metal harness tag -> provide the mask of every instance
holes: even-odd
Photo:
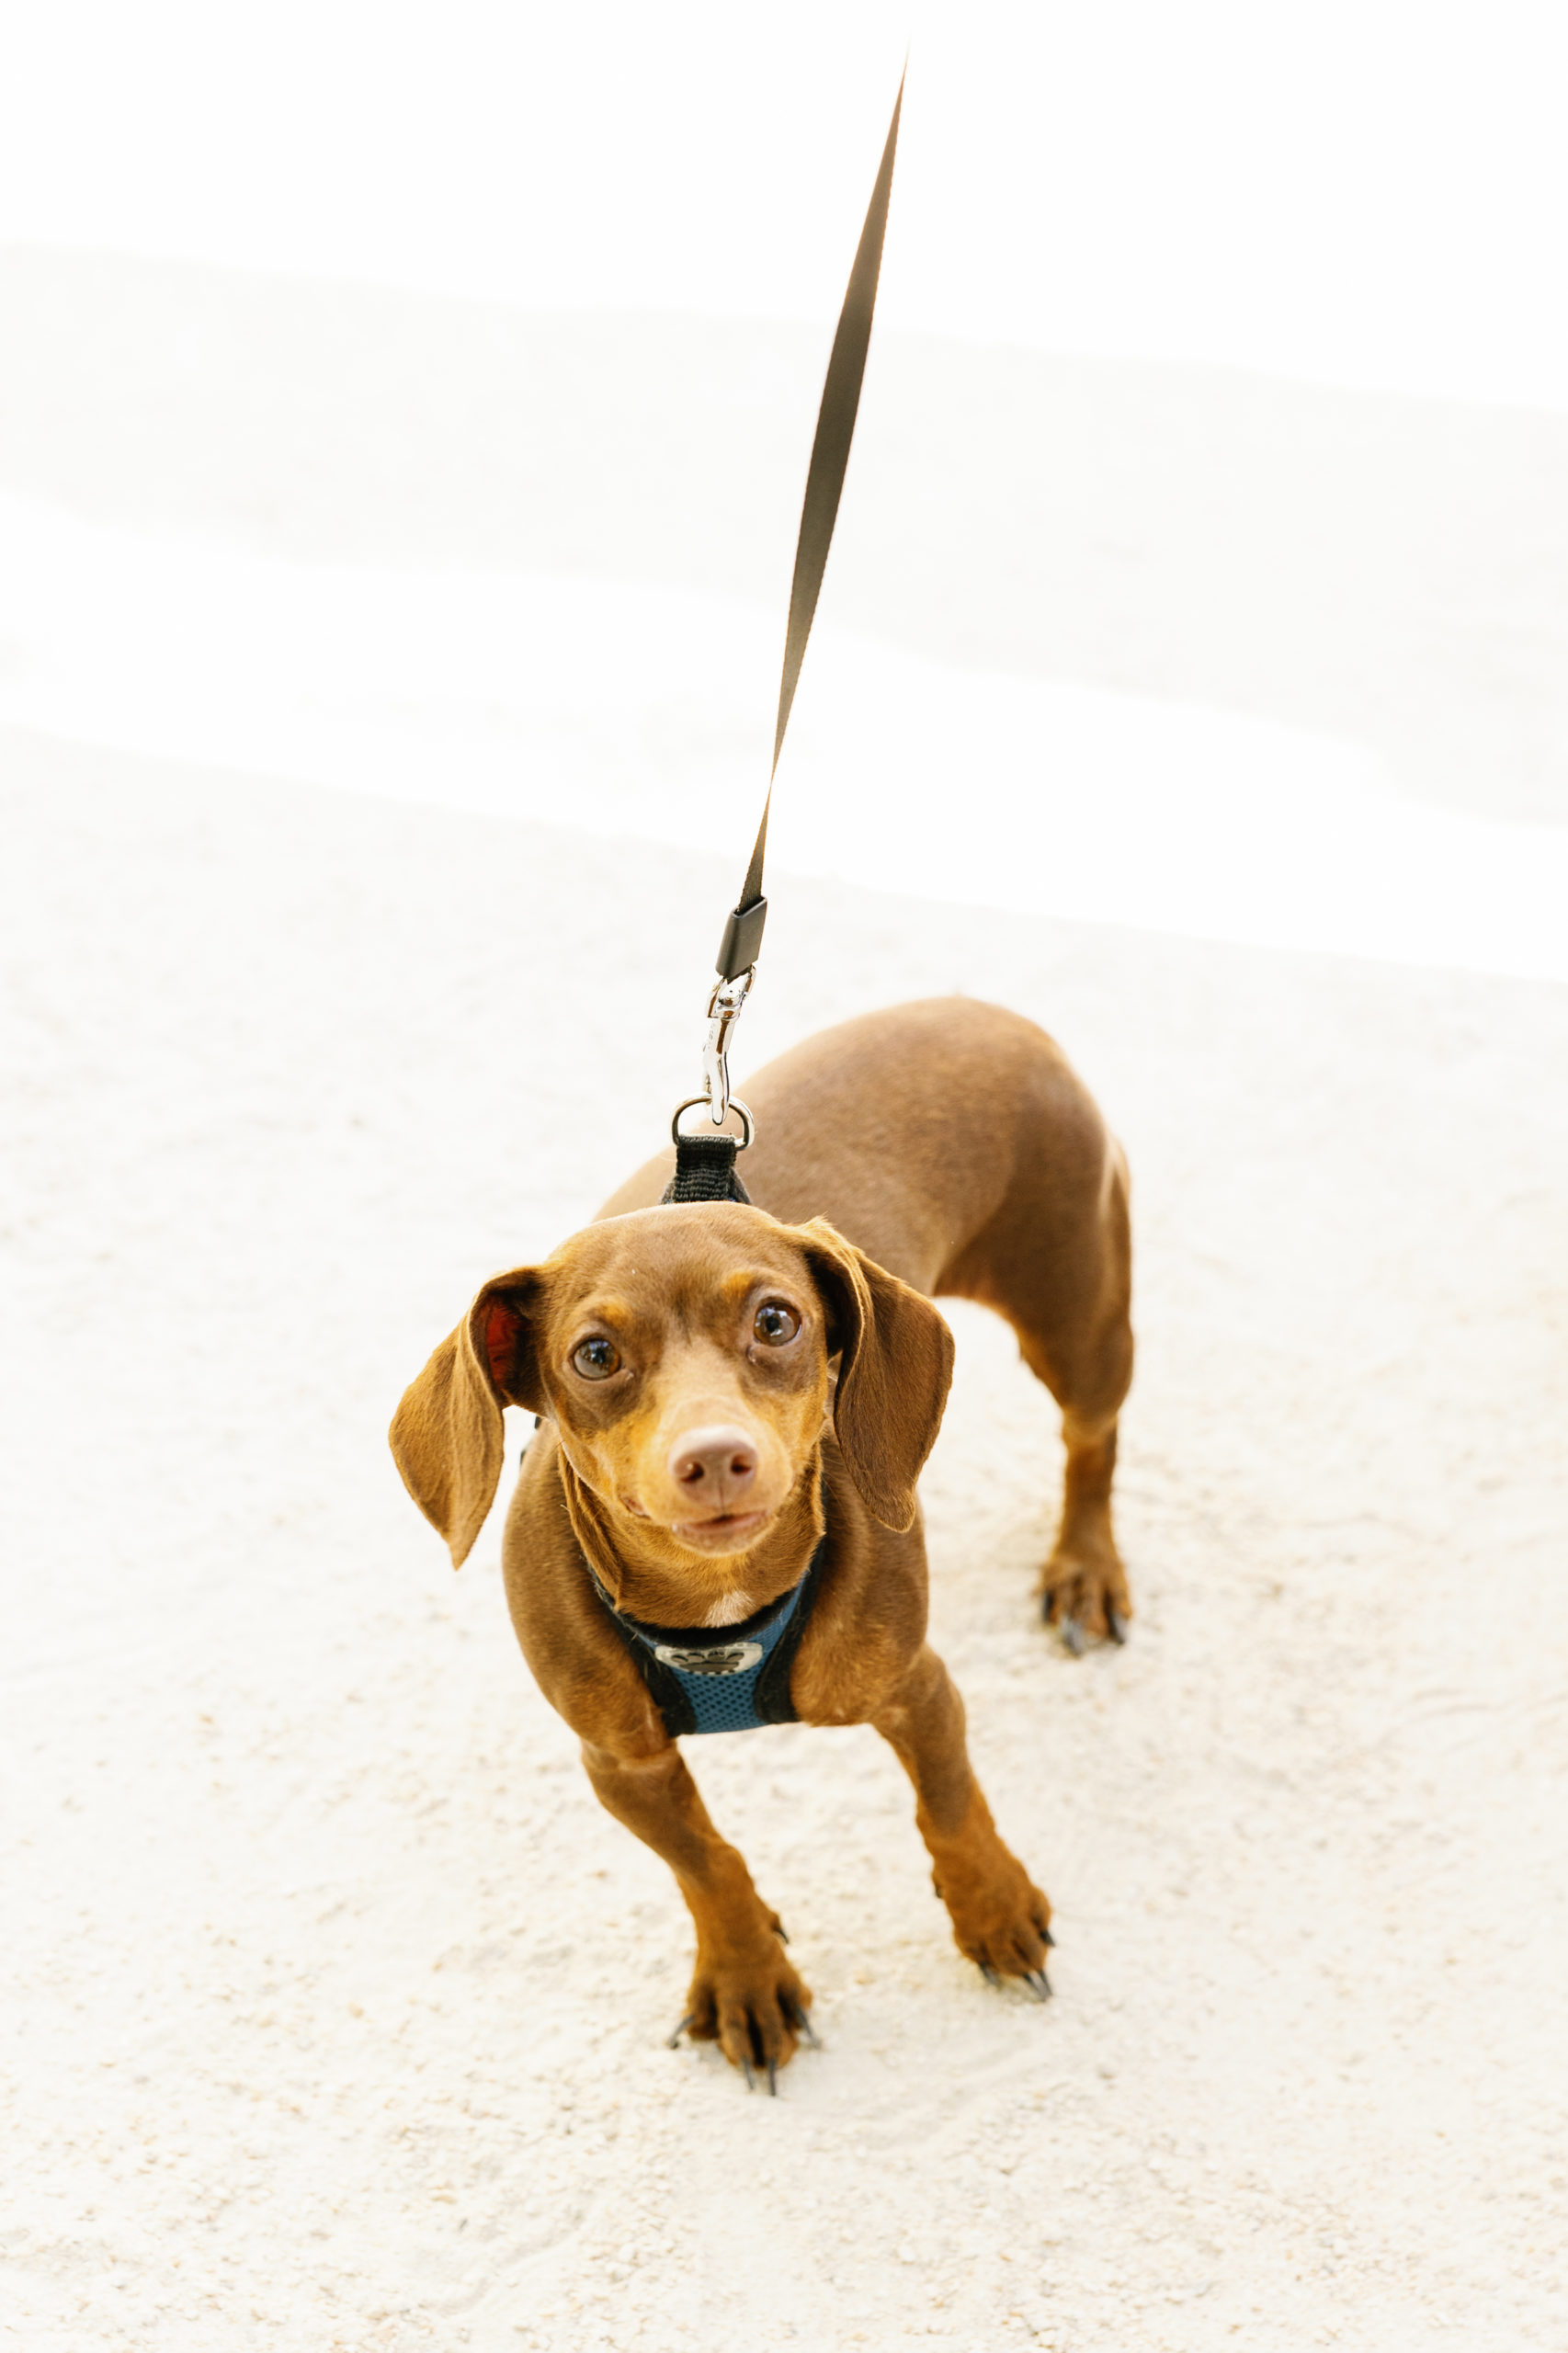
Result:
[[[704,1651],[662,1643],[653,1644],[654,1659],[682,1674],[727,1677],[741,1673],[758,1665],[766,1654],[762,1646],[754,1641],[728,1645],[722,1649]]]

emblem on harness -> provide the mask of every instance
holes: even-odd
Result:
[[[685,1675],[725,1677],[745,1672],[760,1662],[765,1654],[760,1643],[748,1641],[723,1646],[687,1649],[667,1644],[653,1645],[653,1656],[661,1663]]]

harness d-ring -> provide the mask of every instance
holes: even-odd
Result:
[[[743,1124],[743,1134],[736,1143],[737,1152],[750,1148],[755,1132],[754,1116],[744,1101],[732,1095],[728,1099],[727,1108],[738,1114]],[[678,1122],[686,1109],[699,1107],[710,1108],[709,1098],[704,1095],[687,1099],[678,1105],[672,1118],[671,1128],[672,1140],[678,1143],[682,1140]]]

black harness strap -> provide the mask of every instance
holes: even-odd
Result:
[[[676,1131],[676,1165],[673,1177],[660,1199],[663,1204],[709,1202],[730,1200],[749,1204],[751,1198],[734,1167],[738,1139],[727,1132],[690,1134]]]

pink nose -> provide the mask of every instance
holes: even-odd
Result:
[[[667,1460],[671,1479],[703,1513],[721,1514],[744,1505],[744,1499],[756,1473],[758,1458],[755,1445],[743,1430],[729,1426],[691,1430],[677,1440]]]

